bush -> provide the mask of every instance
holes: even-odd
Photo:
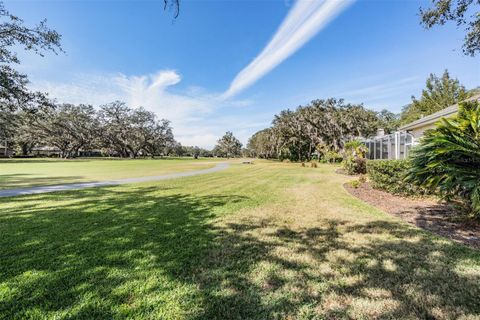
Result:
[[[356,189],[359,188],[359,187],[361,183],[359,180],[352,180],[351,182],[350,180],[350,185],[354,188]]]
[[[337,152],[333,151],[329,151],[325,153],[324,158],[325,162],[332,163],[338,163],[342,161],[342,159],[343,159],[341,154]]]
[[[472,215],[479,217],[480,213],[480,103],[471,101],[460,104],[457,117],[450,119],[443,119],[435,129],[427,131],[420,144],[412,153],[412,165],[406,179],[411,182],[438,193],[446,200],[460,200]]]
[[[347,173],[351,175],[358,174],[365,174],[366,172],[366,159],[352,156],[346,156],[342,163],[343,167],[347,172]]]
[[[367,172],[370,178],[372,187],[378,189],[386,191],[393,194],[404,195],[424,195],[428,192],[423,188],[418,186],[405,180],[407,174],[411,167],[409,160],[369,160],[367,163]]]
[[[301,164],[302,167],[305,167],[305,163],[303,161]]]
[[[310,163],[310,164],[312,168],[317,168],[318,166],[317,167],[317,162],[313,161]]]
[[[342,163],[343,167],[347,172],[347,173],[352,175],[355,174],[366,174],[366,161],[365,156],[367,149],[364,144],[357,140],[353,140],[345,144],[345,155]]]

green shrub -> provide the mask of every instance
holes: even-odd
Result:
[[[349,156],[345,157],[342,163],[343,167],[347,172],[347,173],[351,175],[358,174],[365,174],[366,172],[366,159],[353,156]]]
[[[366,174],[366,161],[365,157],[367,150],[366,146],[358,140],[354,140],[345,144],[345,152],[344,150],[345,155],[342,162],[343,167],[347,172],[349,174]]]
[[[343,159],[341,154],[337,152],[333,151],[327,151],[324,156],[324,160],[329,163],[340,163],[342,160]]]
[[[407,180],[438,193],[446,200],[460,200],[473,216],[480,216],[480,103],[471,101],[460,104],[457,117],[450,119],[442,119],[435,129],[427,131],[420,144],[412,153],[412,165],[407,177]]]
[[[350,185],[354,188],[356,189],[359,188],[360,184],[361,186],[361,182],[358,180],[352,180],[351,182],[350,180]]]
[[[383,190],[393,194],[404,195],[425,195],[427,190],[412,183],[405,181],[405,178],[411,166],[409,160],[368,160],[366,166],[368,175],[370,179],[373,188]]]

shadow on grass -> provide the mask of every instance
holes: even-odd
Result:
[[[119,192],[106,187],[59,194],[35,196],[36,200],[45,201],[44,206],[35,208],[28,200],[32,197],[17,197],[4,200],[16,202],[15,208],[0,213],[0,312],[1,318],[25,317],[35,309],[42,314],[69,309],[72,316],[79,317],[111,318],[119,315],[117,306],[129,303],[129,290],[134,290],[133,284],[143,276],[147,278],[162,274],[175,281],[191,276],[211,238],[207,222],[213,217],[212,208],[241,201],[243,197],[214,195],[206,197],[195,197],[179,194],[156,196],[157,188],[142,188],[137,192]],[[70,203],[59,206],[54,199],[61,199]]]
[[[204,269],[206,279],[204,290],[209,302],[199,319],[218,319],[237,318],[248,319],[295,318],[314,318],[319,315],[326,318],[421,318],[426,319],[455,318],[461,315],[480,316],[480,275],[479,271],[480,253],[463,246],[441,241],[429,235],[398,222],[382,221],[345,226],[343,221],[328,220],[324,222],[325,228],[307,228],[300,231],[272,225],[265,229],[267,222],[229,225],[221,231],[216,241],[216,253]],[[273,282],[271,274],[259,283],[252,282],[252,267],[260,262],[277,266]],[[373,234],[379,238],[359,245],[343,239],[354,234],[364,236]],[[455,270],[458,262],[468,260],[476,269],[476,273],[462,275]],[[278,249],[289,248],[286,254],[278,255]],[[219,289],[229,294],[219,297]],[[299,259],[291,258],[298,254],[304,257]],[[324,273],[318,271],[328,265]]]
[[[0,157],[0,164],[13,164],[24,163],[37,164],[44,163],[77,162],[88,162],[94,160],[98,160],[95,158],[90,159],[86,158],[63,159],[55,158],[23,158],[25,159],[19,158],[10,158],[6,159],[6,158],[1,159]]]
[[[158,188],[143,187],[130,191],[118,191],[114,188],[89,189],[57,195],[41,195],[33,198],[46,201],[42,207],[34,208],[28,197],[10,198],[18,204],[0,215],[0,318],[20,318],[45,315],[69,318],[155,318],[236,319],[312,318],[319,314],[326,318],[344,318],[361,317],[356,308],[368,301],[376,306],[362,306],[366,317],[395,318],[454,318],[462,314],[479,315],[480,279],[478,275],[479,253],[465,247],[442,241],[398,222],[382,221],[354,224],[329,219],[316,227],[293,229],[265,218],[224,223],[213,222],[217,210],[235,203],[241,204],[249,198],[238,195],[192,195],[168,190],[168,195],[158,195]],[[477,268],[477,273],[462,275],[455,271],[457,261],[470,260]],[[350,236],[366,239],[371,236],[376,238],[352,243]],[[54,199],[63,199],[67,203],[59,206]],[[390,307],[379,307],[390,301]]]
[[[63,184],[74,183],[79,181],[84,178],[81,176],[60,176],[38,177],[33,177],[29,174],[4,174],[0,176],[0,190],[22,188],[38,186],[47,186]]]

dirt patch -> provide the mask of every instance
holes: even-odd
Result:
[[[398,196],[379,190],[374,189],[367,183],[360,184],[358,188],[353,187],[348,183],[344,185],[346,190],[353,195],[362,200],[390,214],[397,216],[410,223],[429,231],[475,248],[480,250],[480,223],[473,221],[459,218],[458,212],[451,206],[433,199],[415,199]]]

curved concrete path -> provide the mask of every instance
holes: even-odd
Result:
[[[199,175],[217,172],[228,168],[229,164],[225,163],[221,163],[211,168],[184,172],[175,173],[157,176],[152,176],[133,178],[129,178],[114,180],[110,180],[97,182],[77,183],[59,185],[49,186],[39,186],[35,187],[0,190],[0,197],[10,197],[14,196],[36,194],[60,191],[77,190],[87,188],[109,186],[133,183],[139,183],[143,182],[167,180],[169,179],[194,176]]]

